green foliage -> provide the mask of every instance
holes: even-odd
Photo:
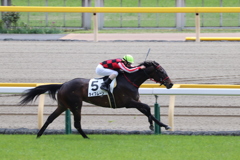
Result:
[[[3,29],[3,26],[4,24],[2,20],[0,20],[0,29]]]
[[[0,28],[0,33],[18,34],[55,34],[62,33],[62,30],[59,29],[46,27],[42,28],[31,27],[27,27],[25,28],[21,28],[9,29],[5,29],[1,28],[3,29]]]
[[[61,29],[57,29],[56,24],[56,22],[52,22],[49,27],[32,27],[25,23],[26,22],[21,21],[19,25],[19,20],[22,19],[22,18],[18,12],[4,12],[2,15],[2,20],[0,20],[0,33],[4,33],[19,34],[54,34],[61,33],[62,31]],[[37,26],[41,26],[42,21],[38,21],[39,23],[39,25]],[[7,27],[4,27],[4,23],[5,25]],[[21,16],[24,15],[23,13]]]
[[[9,28],[12,26],[13,23],[14,27],[18,26],[17,25],[17,23],[20,18],[20,14],[17,12],[4,12],[2,15],[2,19],[8,29]]]
[[[238,136],[185,136],[163,135],[89,135],[90,139],[84,139],[79,135],[44,135],[40,138],[36,140],[36,135],[0,135],[0,141],[1,151],[0,149],[1,160],[20,159],[50,159],[67,160],[83,159],[90,160],[124,160],[122,159],[131,160],[151,160],[155,159],[176,160],[217,160],[221,159],[228,160],[232,160],[239,159],[240,140]]]
[[[9,28],[1,28],[0,26],[0,33],[17,34],[55,34],[62,33],[62,30],[61,29],[57,29],[53,24],[51,27],[33,27],[29,26],[26,24],[22,22],[23,23],[20,23],[19,27]]]

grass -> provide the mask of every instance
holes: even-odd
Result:
[[[239,159],[239,155],[240,141],[239,137],[229,136],[187,136],[165,135],[90,135],[90,139],[84,139],[79,135],[44,135],[40,138],[36,140],[35,135],[0,135],[0,143],[1,147],[0,154],[2,160],[13,160],[22,159],[26,160],[45,159],[64,159],[73,160],[77,159],[94,160],[120,160],[124,159],[131,160],[151,160],[155,159],[176,160],[217,160],[221,159],[228,160]]]
[[[119,28],[132,27],[136,28],[147,27],[175,27],[175,13],[139,13],[104,13],[104,27]],[[45,21],[46,13],[21,13],[21,18],[20,22],[26,23],[32,26],[51,26],[53,22],[55,26],[60,27],[81,27],[82,25],[81,18],[82,20],[82,13],[48,13],[48,21]],[[202,13],[201,16],[201,25],[205,27],[223,26],[224,27],[231,26],[238,27],[240,24],[239,17],[240,19],[240,13]],[[138,4],[139,0],[105,0],[104,2],[106,7],[139,7],[137,6],[146,7],[175,7],[175,0],[141,0],[141,4]],[[220,0],[202,1],[204,0],[186,0],[186,7],[220,7]],[[46,0],[12,0],[12,4],[18,6],[46,6]],[[70,7],[81,6],[81,1],[62,0],[58,0],[52,1],[48,0],[48,6],[66,6]],[[195,14],[191,13],[186,13],[185,15],[186,19],[185,26],[188,27],[195,27]],[[240,6],[240,0],[223,0],[222,7],[233,7]],[[92,2],[92,6],[95,6],[93,0]],[[136,30],[139,31],[146,31],[144,30]],[[220,20],[222,16],[222,21]]]
[[[185,29],[181,31],[174,29],[102,29],[104,30],[99,30],[98,33],[123,33],[121,34],[128,33],[196,33],[195,29]],[[236,33],[240,32],[240,29],[201,29],[201,33]],[[85,30],[75,29],[77,30],[71,29],[65,29],[64,32],[66,34],[73,33],[77,34],[78,33],[93,33],[93,30]]]

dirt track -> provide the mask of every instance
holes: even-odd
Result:
[[[102,42],[95,43],[91,42],[59,42],[47,41],[49,42],[37,41],[33,42],[29,41],[2,41],[0,44],[0,61],[1,65],[0,70],[0,82],[27,83],[61,83],[77,77],[82,77],[87,78],[98,77],[95,73],[95,68],[97,64],[103,60],[110,58],[121,57],[125,54],[132,54],[135,58],[136,63],[142,62],[145,58],[148,48],[152,48],[148,59],[157,61],[165,68],[173,82],[177,84],[240,84],[240,74],[239,70],[240,66],[239,60],[240,56],[239,52],[240,48],[239,42],[204,42],[200,43],[188,42]],[[220,130],[239,130],[240,126],[239,117],[240,119],[240,97],[196,96],[177,96],[176,101],[176,114],[201,115],[223,115],[234,114],[235,117],[222,116],[218,117],[206,116],[187,116],[183,117],[179,116],[175,118],[175,130],[199,131]],[[82,120],[83,128],[100,129],[104,128],[113,129],[140,130],[147,130],[148,126],[147,119],[143,116],[129,116],[125,117],[117,116],[107,116],[103,117],[95,116],[83,116]],[[0,128],[36,128],[37,116],[12,116],[0,115]],[[120,109],[115,110],[90,107],[85,107],[82,113],[94,113],[98,114],[109,113],[119,113],[127,114],[130,110]],[[20,113],[24,112],[37,113],[37,108],[31,107],[31,111],[26,107],[17,107],[0,107],[0,113]],[[16,105],[19,101],[19,97],[6,97],[6,95],[1,95],[0,102],[2,106]],[[51,124],[49,129],[60,129],[64,128],[64,117],[62,116]],[[155,102],[154,96],[142,96],[140,100],[151,105]],[[160,96],[158,102],[162,106],[168,106],[169,96]],[[47,99],[46,105],[53,105],[56,103],[51,100]],[[50,107],[45,109],[45,113],[50,113],[54,108]],[[167,114],[167,108],[165,107],[160,111],[164,114]],[[167,124],[167,117],[163,115],[162,121]],[[139,112],[131,110],[130,113],[135,114]],[[203,106],[198,109],[191,106]],[[221,106],[226,106],[226,108],[213,108]],[[145,83],[152,83],[150,80]]]

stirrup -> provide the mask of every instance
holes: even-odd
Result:
[[[107,91],[111,91],[110,90],[108,86],[105,85],[107,84],[102,84],[100,88],[103,90]]]

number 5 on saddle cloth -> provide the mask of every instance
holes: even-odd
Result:
[[[114,100],[113,91],[114,87],[115,89],[116,83],[116,79],[113,80],[110,84],[110,92],[105,91],[101,89],[100,88],[101,85],[107,77],[102,77],[104,78],[96,78],[90,79],[88,89],[88,97],[92,97],[101,96],[107,95],[109,100],[110,106],[110,107],[115,109],[116,107],[115,98]]]

